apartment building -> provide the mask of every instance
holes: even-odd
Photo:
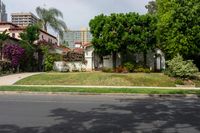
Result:
[[[63,40],[65,43],[65,44],[67,43],[69,48],[75,48],[76,44],[81,44],[79,45],[83,44],[88,43],[92,41],[92,35],[88,29],[86,28],[82,28],[81,30],[73,31],[74,30],[67,31],[64,33],[64,37]]]
[[[38,22],[38,18],[32,13],[31,12],[29,13],[12,13],[11,16],[12,23],[16,25],[21,27],[25,27],[31,24],[34,24]]]

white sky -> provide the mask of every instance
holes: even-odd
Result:
[[[143,14],[147,12],[146,8],[145,10],[145,5],[147,4],[149,0],[3,0],[3,1],[6,5],[6,7],[8,15],[9,21],[10,19],[10,14],[16,12],[33,12],[35,15],[35,8],[38,6],[47,7],[45,8],[53,7],[58,9],[63,12],[64,17],[64,21],[65,21],[69,29],[74,30],[78,30],[82,27],[88,27],[88,22],[89,24],[90,19],[95,18],[93,17],[102,13],[107,14],[109,14],[115,12],[120,13],[133,12],[137,12]]]

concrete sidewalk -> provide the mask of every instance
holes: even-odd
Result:
[[[114,88],[119,89],[178,89],[182,90],[180,89],[185,90],[200,90],[200,88],[198,87],[191,87],[187,86],[183,87],[156,87],[140,86],[97,86],[81,85],[12,85],[14,86],[29,87],[47,87],[49,88],[54,87],[69,88],[109,88],[107,89],[111,88],[110,89]]]
[[[24,78],[34,75],[41,74],[39,73],[21,73],[19,74],[14,74],[0,77],[0,86],[7,85],[12,85],[18,81]]]

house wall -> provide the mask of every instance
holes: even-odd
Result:
[[[86,66],[86,70],[88,71],[92,71],[94,67],[93,56],[94,48],[92,47],[87,47],[85,50],[84,55],[85,53],[85,60],[87,61]]]
[[[0,32],[2,32],[11,28],[14,28],[14,26],[9,24],[4,24],[0,25]]]
[[[54,44],[57,44],[58,42],[59,41],[55,38],[44,32],[41,32],[40,30],[39,40],[45,40]]]
[[[165,69],[165,56],[163,52],[161,50],[157,49],[154,51],[156,52],[152,51],[148,51],[147,54],[147,66],[151,69],[149,70],[153,70],[156,69],[161,70]],[[143,62],[144,62],[144,57],[143,53],[139,53],[137,54],[133,54],[134,58],[133,59],[135,58],[136,63]]]
[[[23,28],[21,28],[10,23],[5,23],[7,24],[1,23],[0,24],[0,33],[1,33],[6,30],[7,30],[7,31],[11,37],[18,39],[20,39],[19,33],[20,34],[22,31],[23,33]],[[40,40],[44,40],[54,43],[52,44],[57,44],[58,42],[58,40],[54,37],[48,33],[45,33],[47,32],[41,30],[40,32],[39,39]]]
[[[85,65],[80,61],[76,62],[68,62],[65,64],[69,67],[69,71],[72,72],[74,70],[83,71],[81,70],[86,69],[86,65]]]
[[[103,67],[106,68],[113,68],[113,59],[112,55],[106,55],[108,56],[104,56],[103,59]],[[123,65],[122,64],[122,57],[120,53],[117,54],[116,63],[116,67]]]
[[[108,56],[104,56],[103,59],[103,67],[106,68],[113,68],[113,64],[112,55],[106,55]]]

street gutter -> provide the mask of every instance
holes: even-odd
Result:
[[[51,88],[55,87],[66,88],[108,88],[108,89],[110,88],[115,89],[113,88],[120,89],[168,89],[172,90],[170,89],[179,90],[200,90],[200,88],[196,87],[186,87],[188,86],[184,87],[156,87],[140,86],[88,86],[82,85],[84,86],[80,85],[12,85],[10,86],[16,87],[46,87]],[[10,85],[0,85],[0,87],[3,86],[8,86]]]

